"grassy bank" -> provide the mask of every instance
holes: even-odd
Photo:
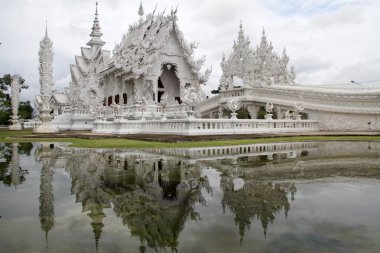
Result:
[[[233,140],[199,141],[169,142],[149,141],[133,140],[118,138],[108,138],[86,139],[85,137],[81,138],[41,138],[36,135],[31,137],[25,138],[22,136],[28,136],[32,135],[32,131],[10,131],[3,129],[0,132],[0,142],[66,142],[71,143],[71,145],[75,147],[92,148],[163,148],[184,147],[188,148],[195,147],[222,146],[237,145],[241,145],[259,143],[286,142],[305,141],[380,141],[380,136],[306,136],[284,137],[262,138]]]

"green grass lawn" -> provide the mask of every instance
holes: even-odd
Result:
[[[21,131],[9,131],[6,129],[0,129],[0,142],[67,142],[72,144],[70,145],[74,147],[93,148],[165,148],[184,147],[188,148],[195,147],[221,146],[238,145],[261,143],[283,142],[306,141],[334,141],[332,140],[341,141],[380,141],[380,136],[308,136],[286,137],[260,138],[254,139],[230,140],[204,141],[165,142],[132,140],[117,138],[92,139],[72,138],[41,138],[37,136],[34,138],[22,138],[22,136],[28,135],[32,135],[32,132],[27,130]]]

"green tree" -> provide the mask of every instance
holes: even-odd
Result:
[[[249,113],[247,108],[245,107],[240,108],[237,112],[237,118],[240,119],[251,119],[251,117]]]
[[[6,74],[2,77],[0,77],[0,125],[7,125],[9,124],[9,120],[11,116],[11,98],[8,92],[11,86],[12,79],[12,75],[8,74]],[[25,104],[22,109],[27,111],[30,110]],[[20,80],[21,84],[22,84],[26,81],[21,77]],[[28,116],[26,113],[23,115]],[[30,106],[30,102],[29,102],[29,106]],[[26,102],[23,103],[27,103],[28,101]],[[22,102],[21,101],[20,106]]]
[[[30,101],[25,101],[27,102],[21,101],[18,108],[19,112],[18,113],[21,119],[31,119],[32,117],[33,108],[32,107],[30,104]]]

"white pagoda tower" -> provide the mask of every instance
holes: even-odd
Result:
[[[50,122],[52,118],[50,114],[51,108],[50,110],[49,101],[52,96],[53,74],[53,51],[52,47],[53,43],[48,36],[47,29],[46,25],[45,33],[45,37],[40,41],[39,59],[40,67],[39,65],[40,83],[40,91],[41,103],[39,107],[39,117],[42,122],[42,124],[33,130],[36,133],[53,133],[58,132],[58,129],[54,126]]]

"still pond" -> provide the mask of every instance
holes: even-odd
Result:
[[[112,149],[79,149],[56,143],[0,143],[0,252],[81,252],[198,252],[380,252],[380,142],[341,142],[299,142],[204,148],[124,150]]]

